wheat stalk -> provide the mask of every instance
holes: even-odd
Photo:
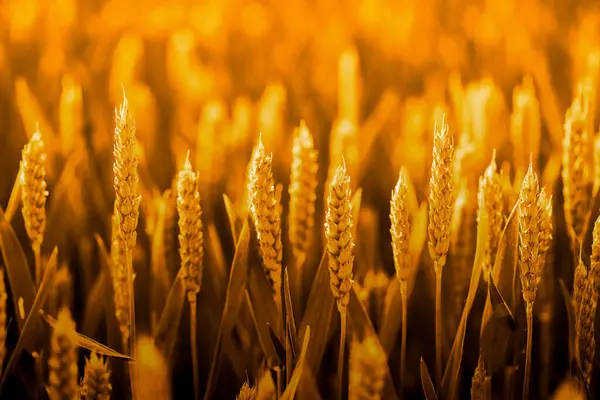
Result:
[[[279,207],[276,197],[272,168],[272,156],[265,154],[264,147],[260,138],[252,158],[252,164],[250,169],[248,191],[250,198],[250,209],[255,224],[263,267],[271,284],[274,297],[279,305],[281,300],[282,250],[281,225]]]
[[[563,145],[562,166],[564,209],[568,232],[573,244],[573,252],[575,253],[587,229],[588,219],[588,212],[590,205],[590,197],[588,191],[588,186],[591,182],[590,166],[588,160],[589,149],[591,145],[591,135],[589,131],[587,118],[589,102],[585,92],[580,88],[579,93],[566,113],[564,127],[565,136]]]
[[[294,132],[293,151],[289,192],[290,196],[289,227],[289,238],[292,245],[292,250],[298,266],[302,266],[309,248],[314,221],[318,165],[318,153],[314,148],[313,138],[303,120]]]
[[[256,400],[257,398],[257,388],[254,386],[250,386],[248,381],[247,381],[243,383],[243,384],[238,395],[236,396],[236,400]]]
[[[113,213],[112,222],[111,256],[112,262],[112,279],[114,295],[115,312],[120,331],[125,353],[130,348],[129,344],[130,336],[130,317],[129,313],[130,293],[128,278],[126,254],[126,250],[118,234],[119,228],[119,224],[116,215]]]
[[[337,168],[329,185],[329,191],[327,199],[327,209],[325,227],[325,231],[327,242],[327,251],[329,258],[330,286],[334,296],[341,320],[340,351],[338,361],[338,396],[342,395],[342,384],[343,362],[345,343],[347,306],[349,302],[351,289],[353,284],[352,273],[354,258],[353,254],[354,242],[352,231],[353,222],[352,213],[350,179],[344,163]]]
[[[428,246],[430,255],[434,263],[434,268],[436,275],[436,387],[439,392],[441,388],[442,362],[442,318],[441,295],[442,273],[450,243],[450,228],[452,217],[452,198],[454,151],[453,139],[449,131],[448,125],[442,120],[441,127],[435,124],[433,146],[433,158],[431,170],[429,201],[429,224],[428,228],[429,240]]]
[[[202,213],[200,203],[199,184],[198,175],[192,169],[188,152],[183,169],[178,173],[177,192],[177,208],[179,216],[179,237],[181,264],[180,272],[184,287],[187,293],[190,306],[190,339],[193,365],[195,398],[199,398],[200,392],[196,325],[197,296],[202,284],[203,260],[203,234]]]
[[[110,371],[107,364],[104,359],[93,351],[90,356],[86,361],[84,377],[81,383],[80,394],[82,400],[110,400],[112,388],[110,381]]]
[[[486,400],[486,381],[487,373],[484,361],[483,354],[480,352],[477,366],[474,373],[471,384],[471,400]]]
[[[46,216],[45,207],[48,194],[45,178],[46,172],[45,167],[46,157],[47,157],[44,143],[39,128],[32,136],[30,140],[25,146],[22,152],[22,158],[20,166],[21,176],[20,175],[21,182],[22,210],[26,231],[30,239],[35,256],[35,269],[36,285],[40,282],[42,273],[41,250],[44,234],[46,222]]]
[[[67,399],[72,400],[77,399],[79,394],[78,385],[77,350],[71,335],[72,335],[75,329],[75,324],[71,318],[71,314],[68,308],[64,307],[59,310],[50,345],[50,357],[48,361],[49,379],[47,391],[48,395],[51,400],[63,400]]]
[[[483,271],[483,276],[486,281],[489,273],[493,268],[498,247],[501,234],[504,227],[504,203],[501,178],[497,170],[494,150],[491,162],[480,179],[479,184],[478,196],[484,200],[479,204],[483,204],[486,210],[486,215],[488,215],[489,227],[487,242],[485,248],[485,261]]]
[[[397,278],[400,283],[400,287],[402,307],[401,360],[401,369],[400,380],[404,387],[407,332],[407,323],[408,281],[410,274],[411,263],[410,254],[410,244],[411,218],[407,202],[408,188],[406,173],[403,167],[401,168],[396,186],[392,193],[390,204],[390,218],[391,226],[390,231],[392,242],[395,269]]]
[[[381,399],[385,381],[387,362],[385,355],[378,346],[375,339],[368,337],[363,342],[353,341],[351,348],[349,366],[349,400],[377,400]]]
[[[7,315],[6,310],[7,296],[5,283],[4,278],[4,269],[0,268],[0,372],[2,371],[2,367],[6,354],[7,323]]]

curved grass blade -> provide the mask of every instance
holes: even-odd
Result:
[[[211,366],[204,399],[209,399],[212,394],[213,388],[216,382],[219,367],[220,357],[223,345],[223,340],[228,340],[235,325],[238,312],[242,304],[248,277],[248,260],[250,240],[250,233],[248,221],[245,220],[238,240],[229,278],[223,313],[221,319],[215,347],[212,359]]]
[[[94,283],[90,292],[87,298],[81,331],[84,334],[91,337],[96,331],[101,321],[105,307],[106,295],[105,283],[106,277],[103,271],[101,271]]]
[[[43,277],[33,303],[30,309],[14,349],[3,372],[0,381],[0,392],[7,377],[16,366],[23,350],[28,349],[32,353],[41,346],[36,345],[39,338],[45,337],[46,332],[40,328],[40,316],[39,312],[46,298],[52,287],[53,280],[57,265],[57,249],[55,248],[46,266]]]
[[[485,244],[487,243],[488,229],[488,218],[484,211],[485,209],[482,204],[483,199],[480,199],[479,210],[481,210],[479,217],[477,239],[476,251],[466,303],[464,307],[459,325],[452,347],[442,381],[442,398],[450,400],[454,398],[456,391],[459,373],[461,364],[467,325],[467,320],[474,302],[481,275],[482,266],[485,259]]]
[[[72,330],[69,334],[71,339],[77,347],[81,347],[96,353],[110,357],[131,360],[131,357],[120,353],[82,334]],[[45,322],[54,329],[57,322],[55,318],[41,310],[39,312]]]
[[[288,336],[290,340],[294,359],[297,363],[300,351],[298,340],[298,336],[292,304],[288,271],[285,267],[284,274],[284,297],[286,309],[286,313]]]
[[[572,299],[564,282],[561,278],[559,281],[567,313],[568,322],[569,342],[569,365],[573,364],[576,358],[575,352],[575,348],[576,328],[575,329],[576,321],[576,317],[574,309]]]
[[[152,325],[154,329],[158,323],[157,319],[160,315],[167,299],[170,287],[170,279],[167,264],[165,245],[165,221],[167,209],[167,205],[170,198],[170,190],[166,190],[157,202],[156,220],[151,240],[151,293],[150,301],[151,305]]]
[[[33,306],[35,295],[35,288],[29,267],[22,247],[9,221],[4,218],[4,211],[0,207],[0,249],[2,253],[11,290],[13,294],[15,313],[17,325],[21,332],[24,328],[26,314],[20,310],[29,310]]]
[[[4,216],[4,220],[5,219],[10,222],[16,213],[21,201],[21,167],[19,169],[14,182]]]
[[[376,339],[375,342],[379,348],[378,350],[382,353],[385,351],[379,342],[377,334],[371,322],[368,314],[364,308],[362,303],[359,298],[355,287],[353,287],[350,293],[350,299],[347,312],[352,324],[352,329],[358,336],[361,341],[368,337]],[[383,398],[388,399],[392,399],[397,398],[392,377],[388,368],[386,368],[386,373],[385,382],[383,390]]]
[[[236,215],[235,209],[229,197],[225,194],[223,194],[223,198],[226,210],[228,217],[233,240],[235,245],[237,242],[238,234],[241,228],[240,223]]]
[[[186,293],[178,273],[171,287],[167,300],[160,317],[154,338],[156,347],[160,350],[168,364],[170,364],[174,347],[176,341],[185,301]]]
[[[420,363],[420,372],[421,382],[424,394],[427,400],[437,400],[437,395],[431,378],[426,364],[421,356]]]
[[[310,326],[307,325],[303,341],[302,346],[296,367],[293,373],[289,383],[286,389],[281,398],[281,400],[289,400],[293,399],[302,377],[304,368],[305,360],[306,355],[311,336],[310,331]]]

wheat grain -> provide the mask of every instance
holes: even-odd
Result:
[[[588,155],[591,142],[587,119],[589,100],[584,91],[580,90],[577,96],[566,113],[564,127],[565,134],[563,146],[562,173],[565,218],[569,235],[573,243],[580,243],[587,228],[588,211],[590,206],[590,198],[587,187],[592,183]]]
[[[596,345],[594,337],[594,323],[596,312],[598,294],[595,289],[595,283],[592,277],[588,276],[581,290],[580,303],[578,307],[576,322],[576,351],[583,380],[589,386],[593,364]]]
[[[181,270],[184,287],[189,296],[195,297],[201,288],[203,267],[203,234],[202,213],[200,203],[199,185],[198,176],[192,169],[188,154],[183,169],[178,173],[177,194],[177,208],[179,216],[179,237],[181,264]]]
[[[337,306],[340,313],[345,313],[349,300],[349,294],[353,284],[352,273],[354,258],[353,254],[354,242],[352,231],[353,222],[352,215],[350,180],[345,164],[338,166],[330,184],[327,201],[328,202],[325,227],[327,242],[327,251],[329,255],[330,286],[337,302]]]
[[[486,400],[486,396],[485,381],[487,374],[484,361],[483,354],[480,352],[478,363],[473,376],[471,386],[471,400]]]
[[[45,179],[46,174],[45,165],[47,155],[42,137],[38,129],[32,136],[28,144],[26,144],[22,152],[21,169],[21,178],[22,212],[25,223],[25,227],[33,248],[34,252],[38,253],[40,250],[44,234],[46,222],[46,214],[45,209],[47,193],[47,185]]]
[[[385,354],[381,351],[374,338],[369,337],[361,342],[356,341],[352,343],[350,355],[349,372],[349,399],[354,400],[378,400],[382,398],[382,392],[384,387],[387,364]]]
[[[104,359],[93,351],[90,356],[86,361],[84,376],[81,384],[80,395],[83,400],[110,400],[112,388],[110,381],[110,372]]]
[[[266,156],[261,139],[255,149],[249,176],[249,183],[248,190],[250,198],[250,210],[254,219],[263,267],[272,286],[273,293],[276,300],[280,298],[281,270],[282,252],[281,225],[272,170],[272,155]]]
[[[69,309],[64,307],[59,310],[50,345],[50,357],[48,361],[49,376],[48,389],[48,394],[51,400],[70,400],[77,399],[79,394],[78,383],[77,350],[71,336],[75,329],[75,324],[72,319]]]
[[[135,124],[130,112],[127,99],[123,92],[123,101],[119,110],[115,110],[116,123],[114,136],[115,140],[113,152],[114,158],[113,173],[114,171],[115,213],[119,226],[118,235],[128,250],[132,250],[136,243],[137,236],[136,232],[139,216],[139,207],[141,199],[138,190],[138,174],[137,170],[138,162],[136,150]]]
[[[394,262],[397,277],[400,282],[407,282],[410,274],[410,232],[412,223],[407,201],[408,189],[407,179],[405,171],[403,167],[400,171],[397,183],[392,193],[390,204],[390,217],[391,225],[390,232],[392,239]]]
[[[6,355],[6,349],[7,327],[7,315],[6,310],[7,296],[5,283],[4,278],[4,269],[0,268],[0,370],[1,372],[4,359]]]
[[[236,397],[236,400],[253,400],[257,399],[257,388],[254,386],[250,386],[248,381],[246,381],[242,386],[239,393]]]
[[[289,191],[290,196],[289,227],[289,237],[294,255],[301,265],[306,256],[309,248],[314,221],[318,165],[318,153],[314,148],[313,138],[303,120],[294,133],[293,155]]]
[[[504,227],[504,203],[501,178],[497,170],[495,155],[495,151],[491,162],[480,179],[478,195],[483,201],[479,203],[484,205],[489,223],[488,237],[485,249],[485,261],[483,271],[484,275],[484,279],[487,279],[488,273],[493,268],[501,234]]]
[[[128,269],[126,257],[126,250],[124,245],[119,236],[119,224],[115,213],[113,214],[112,221],[111,260],[112,258],[112,278],[114,297],[115,313],[121,334],[124,350],[127,351],[129,347],[130,331],[130,314],[129,310],[130,294],[130,288],[128,282]]]

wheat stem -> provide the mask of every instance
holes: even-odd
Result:
[[[531,370],[531,363],[533,332],[533,303],[528,302],[526,306],[527,326],[526,358],[525,366],[523,390],[523,394],[522,398],[525,400],[529,399],[529,390]]]
[[[197,302],[195,296],[188,296],[190,307],[190,346],[192,354],[193,372],[194,391],[195,399],[200,399],[200,384],[198,359],[197,336]]]
[[[443,337],[442,322],[442,270],[436,268],[436,276],[435,280],[436,284],[435,305],[435,317],[436,321],[435,325],[436,345],[436,390],[439,394],[441,390],[443,354],[442,349],[442,335]]]
[[[35,263],[35,278],[36,286],[39,286],[41,279],[43,270],[42,261],[41,251],[39,248],[35,248],[37,249],[34,249]]]
[[[401,367],[400,378],[401,386],[400,399],[404,398],[405,379],[406,361],[407,327],[407,323],[408,319],[407,315],[408,291],[407,282],[401,282],[400,287],[402,306],[402,316],[401,349]]]
[[[338,398],[341,399],[343,398],[343,372],[344,362],[345,344],[347,324],[347,311],[345,310],[340,312],[340,342],[339,346],[338,369]]]

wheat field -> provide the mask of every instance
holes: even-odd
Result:
[[[0,399],[100,400],[119,399],[302,399],[541,399],[574,400],[600,397],[600,363],[596,350],[596,311],[600,286],[600,27],[600,5],[593,1],[487,0],[218,1],[0,0]]]

